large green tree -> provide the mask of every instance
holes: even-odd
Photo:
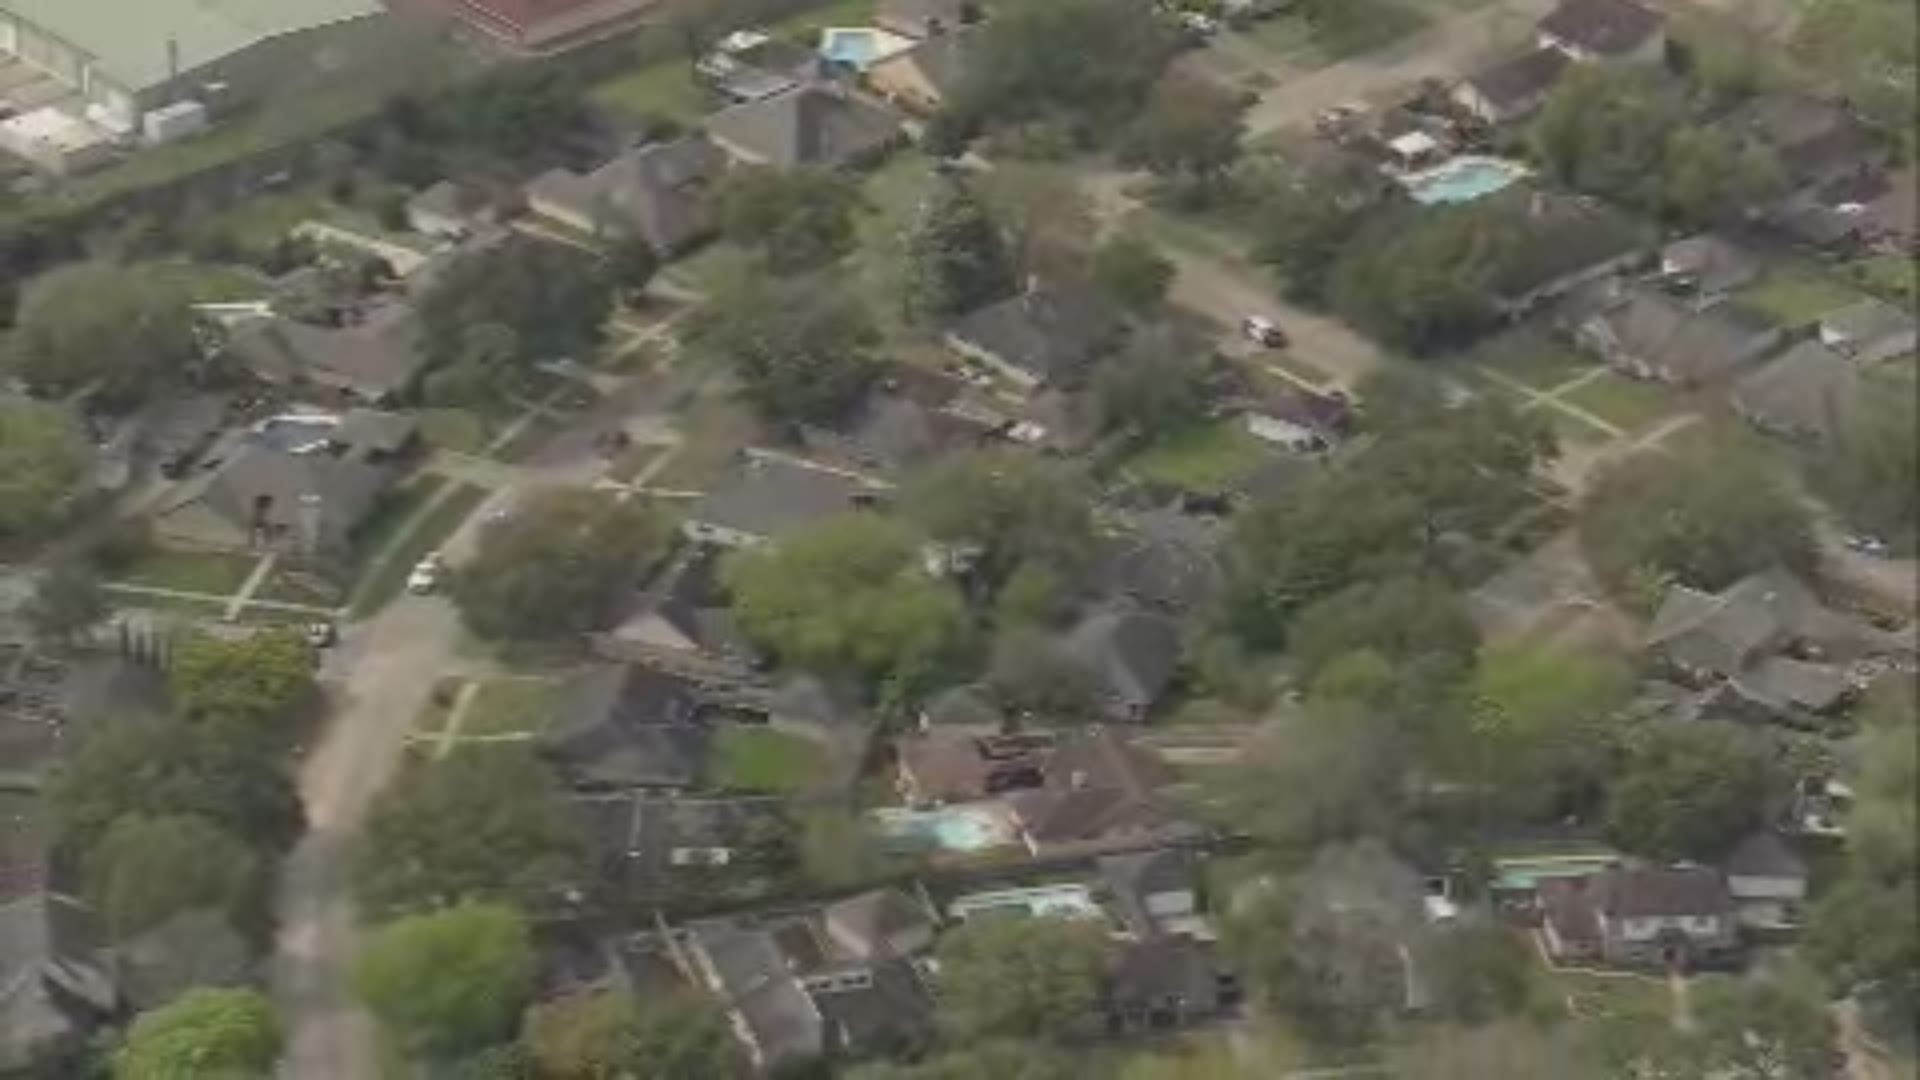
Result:
[[[125,941],[188,911],[211,909],[238,923],[246,920],[260,884],[260,860],[244,841],[203,818],[185,814],[159,816],[128,815],[117,819],[86,853],[83,870],[85,894],[114,941]]]
[[[598,348],[613,302],[613,284],[599,261],[557,244],[518,239],[458,261],[440,276],[419,304],[422,345],[436,367],[477,362],[477,355],[499,364],[506,355],[524,366],[566,358],[585,360]],[[513,349],[506,349],[497,331],[487,338],[475,340],[476,327],[496,326],[511,332]]]
[[[269,630],[235,639],[202,634],[187,637],[174,647],[168,672],[168,691],[173,702],[186,716],[198,722],[216,725],[233,735],[260,736],[287,735],[296,712],[316,694],[313,651],[301,635],[291,630]]]
[[[532,989],[536,959],[527,922],[517,910],[503,905],[470,902],[432,912],[400,918],[374,929],[355,958],[352,976],[355,993],[408,1050],[446,1056],[483,1047],[510,1033]]]
[[[741,553],[728,562],[723,573],[736,601],[734,609],[743,630],[785,662],[823,674],[853,675],[877,682],[916,685],[934,673],[962,642],[967,630],[964,606],[956,589],[924,572],[915,536],[897,523],[874,515],[855,513],[828,521],[785,539],[773,549]]]
[[[1628,65],[1577,65],[1560,79],[1529,130],[1533,150],[1552,176],[1571,186],[1642,206],[1657,206],[1663,181],[1667,143],[1685,122],[1683,107],[1657,72]]]
[[[941,967],[941,1018],[958,1039],[968,1041],[998,1037],[1058,1039],[1084,1032],[1095,1019],[1109,948],[1106,936],[1095,924],[1064,918],[972,921],[941,938],[937,953]]]
[[[1920,405],[1910,393],[1861,394],[1856,406],[1845,414],[1835,439],[1814,454],[1807,470],[1812,487],[1857,529],[1884,538],[1899,548],[1911,549],[1920,538],[1915,532],[1920,529]]]
[[[1091,201],[1076,176],[1064,166],[1007,160],[973,181],[1005,238],[1011,266],[1019,281],[1070,279],[1082,273],[1099,228]]]
[[[1834,1078],[1844,1075],[1845,1059],[1837,1046],[1835,1022],[1824,999],[1812,989],[1777,976],[1745,980],[1719,980],[1703,985],[1694,1002],[1701,1074],[1732,1080],[1785,1080],[1789,1078]]]
[[[529,497],[504,519],[484,525],[475,557],[453,575],[452,596],[467,626],[483,638],[512,641],[562,640],[604,627],[621,601],[623,587],[637,582],[666,550],[671,538],[671,524],[655,511],[637,503],[618,501],[595,491],[555,490]]]
[[[520,1040],[537,1080],[719,1080],[743,1074],[744,1061],[723,1012],[698,996],[679,995],[643,1001],[619,989],[584,992],[532,1007],[524,1018]]]
[[[1174,39],[1151,9],[1123,0],[1020,0],[997,7],[993,18],[983,26],[948,108],[962,126],[1042,124],[1064,133],[1071,141],[1092,145],[1112,137],[1134,115],[1173,52]]]
[[[1482,649],[1469,690],[1471,704],[1439,752],[1457,773],[1475,777],[1490,816],[1508,819],[1551,821],[1590,816],[1597,807],[1617,735],[1614,717],[1633,695],[1633,673],[1621,660],[1597,651],[1577,651],[1539,643],[1504,641]]]
[[[526,748],[509,744],[472,748],[416,767],[400,782],[389,787],[374,804],[356,858],[357,889],[364,905],[379,913],[429,909],[473,897],[496,898],[531,904],[580,876],[582,848],[575,821],[566,814],[552,771]]]
[[[1725,854],[1744,834],[1759,826],[1781,793],[1781,776],[1773,754],[1761,737],[1727,723],[1703,722],[1686,726],[1658,727],[1645,732],[1631,748],[1608,792],[1608,835],[1625,850],[1657,859],[1690,859],[1711,861]]]
[[[11,371],[35,393],[62,396],[90,386],[109,405],[130,405],[165,382],[181,380],[198,355],[188,298],[173,286],[177,278],[147,266],[87,262],[59,268],[29,282],[22,295],[11,347]]]
[[[254,990],[197,989],[135,1019],[111,1067],[116,1080],[264,1080],[272,1074],[284,1038],[269,1001]]]
[[[1237,94],[1224,86],[1176,70],[1163,76],[1152,88],[1144,108],[1125,134],[1123,150],[1126,159],[1152,172],[1170,185],[1176,197],[1188,203],[1203,203],[1218,195],[1226,175],[1240,156],[1243,108]]]
[[[777,274],[791,274],[827,266],[851,250],[856,240],[854,215],[859,201],[858,189],[843,174],[815,169],[780,170],[767,167],[749,167],[732,171],[716,193],[721,231],[732,242],[758,252],[766,269]]]
[[[24,612],[36,635],[43,643],[59,647],[69,645],[84,632],[98,625],[108,614],[107,600],[98,578],[91,568],[81,563],[69,561],[55,565],[36,579],[34,593]]]
[[[998,585],[1029,562],[1065,571],[1078,567],[1087,556],[1093,539],[1092,502],[1084,477],[1068,466],[1015,449],[990,449],[945,458],[912,480],[903,496],[903,512],[937,541],[978,552],[977,566],[987,580]]]
[[[1254,236],[1253,258],[1274,268],[1286,293],[1297,300],[1316,302],[1324,300],[1331,271],[1343,248],[1354,236],[1386,191],[1376,171],[1343,158],[1329,163],[1312,163],[1289,167],[1278,174],[1260,198]]]
[[[1161,307],[1177,273],[1174,264],[1143,236],[1129,232],[1119,234],[1102,243],[1093,254],[1091,273],[1094,286],[1118,307],[1143,315],[1151,314]]]
[[[1289,652],[1300,680],[1310,682],[1329,664],[1358,650],[1368,650],[1395,665],[1431,656],[1462,672],[1470,668],[1479,633],[1457,593],[1430,579],[1400,577],[1353,585],[1302,610],[1289,630]]]
[[[1205,345],[1163,324],[1131,334],[1125,347],[1095,372],[1092,389],[1102,428],[1141,441],[1162,437],[1199,423],[1206,417],[1212,364]]]
[[[779,279],[753,278],[723,291],[689,327],[685,341],[691,348],[726,365],[744,384],[749,397],[768,417],[787,423],[832,422],[865,391],[878,367],[874,351],[881,339],[867,307],[845,283],[831,278]]]
[[[1017,287],[1003,238],[971,182],[955,176],[941,179],[923,202],[907,239],[907,257],[904,301],[908,314],[922,321],[935,324],[1011,294]]]
[[[31,539],[44,535],[68,517],[80,492],[92,459],[91,448],[71,414],[59,407],[22,400],[0,402],[0,539]]]

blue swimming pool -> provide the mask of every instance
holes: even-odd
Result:
[[[995,807],[962,805],[925,810],[899,809],[879,809],[872,814],[881,831],[887,838],[914,844],[924,844],[951,851],[970,852],[1001,846],[1013,842],[1012,826]]]
[[[862,73],[873,64],[911,48],[915,43],[910,39],[871,27],[831,28],[822,31],[818,52],[827,61]]]
[[[983,916],[1015,914],[1039,918],[1095,919],[1103,918],[1103,912],[1087,886],[1075,883],[998,890],[970,894],[956,898],[949,906],[949,912],[954,918],[962,920]]]
[[[1503,189],[1527,175],[1529,170],[1518,163],[1499,158],[1469,155],[1454,158],[1434,168],[1402,177],[1401,181],[1415,201],[1428,205],[1450,204],[1470,202]]]

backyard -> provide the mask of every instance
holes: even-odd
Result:
[[[711,781],[715,786],[729,790],[778,793],[796,791],[820,780],[826,772],[826,755],[823,749],[807,738],[765,728],[732,725],[720,728],[709,764]]]
[[[1860,299],[1861,295],[1858,291],[1810,268],[1798,266],[1780,266],[1769,270],[1758,280],[1735,295],[1734,300],[1745,308],[1787,326],[1804,325]]]
[[[1134,456],[1128,464],[1130,470],[1145,480],[1191,491],[1210,492],[1223,490],[1255,470],[1269,456],[1263,444],[1237,424],[1230,422],[1217,422],[1189,427],[1158,440]]]
[[[1673,391],[1657,384],[1631,379],[1612,372],[1606,372],[1563,394],[1561,400],[1592,413],[1630,434],[1649,426],[1675,412],[1680,404]]]

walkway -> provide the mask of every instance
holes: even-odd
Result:
[[[1540,391],[1493,368],[1483,366],[1478,370],[1490,380],[1526,398],[1529,409],[1543,406],[1560,411],[1605,432],[1615,439],[1624,438],[1628,433],[1623,429],[1592,412],[1563,399],[1561,395],[1607,373],[1606,368],[1596,368],[1547,391]]]

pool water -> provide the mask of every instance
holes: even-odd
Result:
[[[884,809],[874,811],[873,815],[884,835],[891,839],[930,844],[944,850],[970,852],[1006,845],[1013,840],[1011,827],[1000,814],[978,807],[959,805],[928,810]]]
[[[824,59],[861,73],[874,64],[913,47],[915,43],[911,40],[876,28],[830,28],[823,31],[818,51]]]
[[[1527,175],[1529,170],[1518,163],[1498,158],[1470,155],[1454,158],[1436,167],[1403,177],[1401,181],[1415,201],[1426,205],[1449,204],[1469,202],[1501,190]]]
[[[999,890],[970,894],[956,898],[949,907],[949,912],[954,918],[963,920],[981,916],[1020,914],[1037,918],[1095,919],[1103,917],[1102,910],[1085,884],[1064,884]]]

